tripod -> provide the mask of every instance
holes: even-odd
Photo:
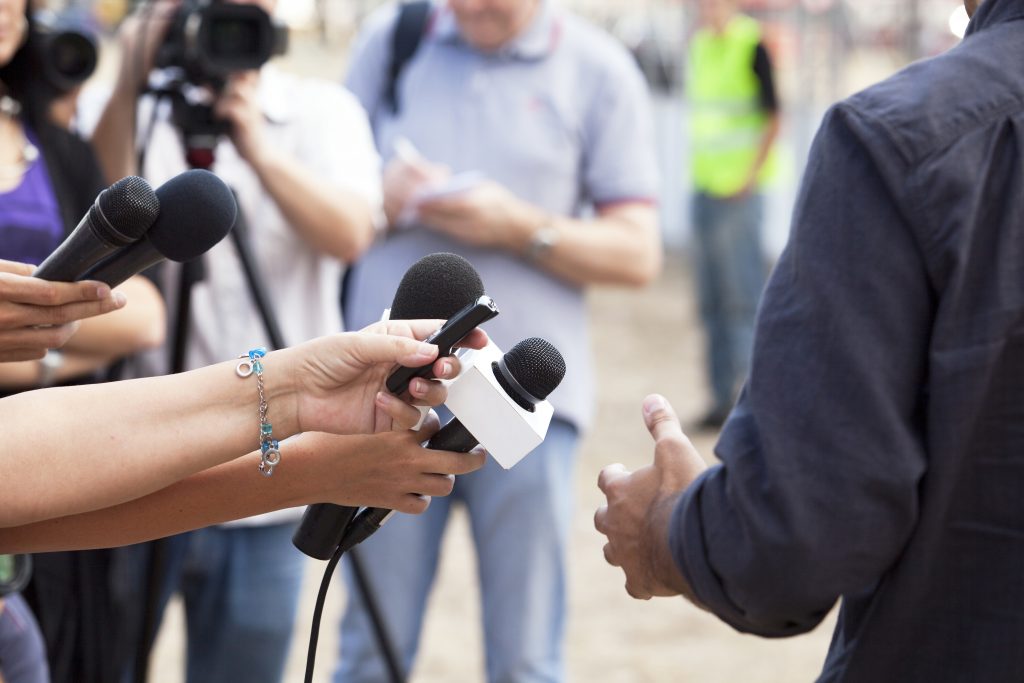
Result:
[[[139,646],[136,651],[134,680],[138,683],[147,683],[149,653],[156,634],[163,585],[167,579],[167,564],[170,547],[168,539],[160,539],[150,544]],[[272,350],[286,347],[249,241],[250,231],[246,216],[239,203],[236,221],[231,231],[232,241],[247,284],[251,300],[259,316]],[[182,265],[178,283],[170,359],[171,373],[185,370],[185,359],[190,326],[192,288],[205,278],[205,263],[201,257]],[[400,683],[406,681],[399,659],[359,556],[353,552],[350,558],[357,591],[366,604],[377,642],[393,682]],[[186,158],[192,168],[210,169],[213,165],[215,144],[222,130],[201,130],[192,136],[185,130]]]

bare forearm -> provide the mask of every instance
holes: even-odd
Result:
[[[260,476],[257,469],[260,458],[258,452],[199,473],[146,496],[100,510],[0,530],[0,552],[43,552],[111,547],[142,542],[253,515],[303,504],[301,475],[306,470],[300,458],[294,457],[271,478]]]
[[[534,227],[523,230],[517,244],[520,253],[527,252],[529,241],[538,225],[553,229],[556,235],[554,244],[536,260],[538,265],[564,280],[582,286],[598,284],[645,286],[659,274],[662,262],[662,251],[655,210],[642,204],[615,209],[590,220],[559,218],[548,221],[534,221]]]
[[[154,285],[142,276],[134,276],[118,287],[127,297],[128,303],[125,307],[113,313],[84,321],[79,329],[64,347],[68,351],[79,352],[85,356],[105,358],[111,360],[156,347],[163,343],[166,330],[166,314],[163,299]]]
[[[150,493],[190,475],[246,453],[258,443],[257,384],[255,378],[241,379],[234,374],[234,363],[226,363],[178,375],[117,383],[32,391],[0,400],[0,440],[10,446],[0,451],[0,467],[8,481],[18,483],[5,489],[0,528],[111,506]],[[274,369],[276,355],[267,360],[267,400],[276,439],[296,431],[294,397],[289,394],[286,363]]]
[[[52,378],[53,382],[60,383],[90,374],[107,367],[115,360],[116,356],[83,354],[63,351],[63,362]],[[39,361],[24,361],[22,362],[0,363],[0,387],[7,389],[31,389],[39,386],[41,377],[41,370]]]
[[[374,233],[371,207],[367,201],[355,193],[332,186],[324,182],[290,156],[274,150],[252,163],[263,186],[273,198],[284,217],[307,243],[345,263],[352,263],[369,247]]]
[[[761,138],[757,154],[755,161],[752,167],[750,178],[750,184],[753,185],[760,174],[777,139],[781,128],[781,120],[778,113],[773,113],[768,122]]]
[[[138,174],[135,141],[132,134],[135,130],[136,104],[135,94],[126,86],[120,84],[111,95],[91,136],[91,142],[108,183],[112,183],[123,177]]]

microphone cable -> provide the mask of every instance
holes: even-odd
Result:
[[[326,565],[325,572],[320,586],[315,605],[307,654],[304,683],[312,683],[320,625],[327,592],[336,567],[341,558],[342,552],[340,544]]]
[[[342,555],[345,551],[343,546],[339,544],[326,565],[314,609],[307,655],[304,683],[312,683],[322,614],[331,580]],[[390,640],[382,631],[384,623],[373,600],[364,600],[364,605],[369,613],[370,621],[376,632],[378,644],[384,649],[382,653],[390,679],[392,683],[406,683],[407,679],[398,658],[397,653],[390,649]],[[358,554],[353,550],[349,558],[356,582],[360,585],[362,595],[368,596],[367,577]]]

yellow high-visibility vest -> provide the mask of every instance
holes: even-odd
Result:
[[[762,38],[760,26],[750,17],[736,15],[721,35],[704,28],[697,32],[691,45],[688,68],[688,99],[690,110],[690,132],[692,176],[696,189],[714,196],[728,196],[737,193],[746,181],[756,158],[769,116],[763,109],[760,100],[760,83],[753,69],[756,49]],[[775,163],[772,152],[761,169],[759,181],[763,183],[773,175]]]

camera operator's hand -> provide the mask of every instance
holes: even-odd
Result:
[[[265,118],[258,102],[259,71],[246,71],[233,75],[226,84],[214,107],[214,117],[230,122],[231,126],[229,136],[240,156],[252,166],[258,167],[266,145],[266,138],[264,134]]]
[[[32,277],[33,266],[0,260],[0,362],[41,359],[48,349],[58,348],[64,345],[77,328],[77,321],[121,308],[125,303],[124,294],[112,293],[108,286],[97,282],[80,282],[70,283],[52,282]]]
[[[153,68],[157,50],[164,41],[173,16],[181,4],[181,0],[158,0],[139,4],[137,9],[122,22],[118,30],[118,36],[121,52],[121,67],[117,81],[116,90],[124,92],[133,99],[139,94],[147,82],[149,74]]]

